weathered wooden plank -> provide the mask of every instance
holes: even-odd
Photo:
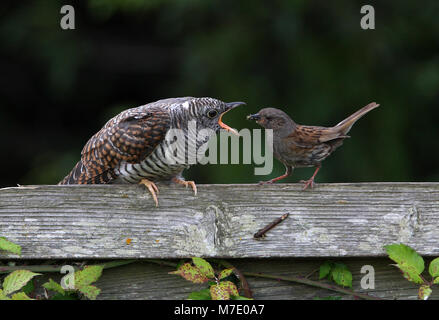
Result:
[[[301,257],[384,256],[383,245],[398,242],[412,246],[423,255],[439,255],[439,183],[351,183],[347,184],[320,184],[312,191],[302,191],[300,184],[278,184],[266,186],[250,185],[199,185],[197,197],[190,190],[175,186],[160,185],[160,207],[156,208],[148,192],[141,186],[121,186],[111,185],[89,186],[37,186],[0,189],[0,234],[23,247],[22,258],[170,258],[200,256],[209,257]],[[289,218],[268,233],[267,238],[259,241],[252,238],[255,232],[286,212],[290,213]],[[0,257],[16,257],[2,252]],[[132,239],[128,245],[126,239]]]
[[[144,262],[140,262],[133,264],[113,269],[105,270],[100,279],[95,285],[102,290],[97,299],[187,299],[190,293],[208,287],[204,285],[195,285],[177,276],[166,274],[174,269],[170,267],[156,265]],[[409,299],[416,300],[419,286],[407,281],[397,269],[390,265],[391,260],[383,258],[350,258],[338,260],[346,264],[353,275],[353,292],[364,293],[376,297],[387,299]],[[296,283],[251,277],[246,277],[255,299],[313,299],[317,297],[339,296],[346,300],[354,297],[327,290]],[[305,276],[310,274],[313,270],[317,270],[324,260],[310,259],[233,259],[229,261],[242,272],[264,273],[281,276]],[[369,265],[373,267],[375,272],[375,289],[361,289],[361,278],[365,275],[360,272],[363,265]],[[439,291],[434,289],[430,299],[439,299]],[[318,280],[318,272],[309,277],[313,280]]]

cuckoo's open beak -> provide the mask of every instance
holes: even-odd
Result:
[[[247,103],[241,102],[229,102],[231,103],[226,103],[227,109],[227,110],[220,115],[218,122],[219,126],[227,131],[239,136],[238,132],[234,129],[225,124],[222,120],[223,115],[229,111],[241,105],[245,105]]]

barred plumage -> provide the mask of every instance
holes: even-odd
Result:
[[[91,138],[83,148],[80,160],[66,177],[58,184],[94,184],[117,183],[141,183],[146,185],[151,192],[157,204],[157,200],[153,191],[158,189],[152,182],[162,180],[173,180],[178,183],[186,185],[190,184],[196,191],[194,182],[185,182],[181,178],[182,171],[189,166],[189,162],[174,162],[173,154],[168,152],[173,141],[168,141],[167,136],[171,129],[180,129],[185,140],[177,139],[177,150],[184,149],[184,158],[189,158],[188,150],[196,150],[207,141],[200,141],[187,138],[195,136],[190,134],[190,122],[195,121],[197,130],[206,129],[212,129],[213,133],[218,132],[221,127],[227,130],[233,130],[221,121],[221,115],[244,102],[226,103],[213,98],[201,98],[185,97],[183,98],[169,98],[124,111],[107,122],[102,129]]]

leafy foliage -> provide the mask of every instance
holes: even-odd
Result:
[[[319,279],[322,279],[328,276],[331,270],[332,266],[332,264],[330,262],[326,261],[320,266],[319,275]]]
[[[94,301],[99,294],[101,290],[100,289],[96,287],[91,285],[88,285],[77,289],[89,299]]]
[[[207,288],[199,291],[190,293],[190,294],[188,297],[189,300],[212,300],[212,299],[209,288]]]
[[[239,293],[235,284],[229,281],[222,281],[217,284],[210,287],[210,292],[213,300],[230,300],[231,295],[232,296],[239,296]]]
[[[21,289],[34,277],[40,275],[39,273],[35,273],[27,270],[16,270],[9,274],[3,281],[2,289],[0,293],[0,300],[10,300],[9,295],[12,294],[12,300],[30,300],[29,299],[24,291],[19,292],[14,295],[13,293]]]
[[[19,255],[21,255],[21,246],[18,245],[8,240],[4,237],[0,237],[0,250],[8,251],[9,252]]]
[[[432,277],[436,277],[435,281],[439,278],[436,278],[439,277],[439,258],[437,258],[432,261],[431,262],[429,266],[429,272]]]
[[[220,272],[218,277],[219,279],[223,279],[229,276],[233,273],[233,269],[225,269]]]
[[[60,284],[57,283],[51,279],[49,279],[49,282],[44,283],[42,286],[46,289],[52,291],[54,291],[62,295],[65,295],[65,291]]]
[[[19,292],[12,295],[12,300],[36,300],[34,299],[33,299],[27,296],[26,293],[23,292]]]
[[[428,285],[422,285],[419,289],[418,294],[418,298],[421,300],[427,300],[431,294],[432,292],[432,290],[430,286]]]
[[[415,283],[420,284],[424,283],[420,276],[424,269],[424,261],[420,255],[416,251],[409,247],[403,244],[393,244],[393,245],[384,246],[391,260],[397,262],[397,266],[403,273],[404,277],[410,281]]]
[[[344,287],[352,287],[352,274],[344,263],[336,263],[327,261],[320,266],[319,275],[319,279],[323,279],[327,277],[327,278]]]
[[[425,266],[423,258],[412,248],[403,244],[392,244],[384,247],[390,258],[397,263],[396,265],[401,271],[406,279],[417,284],[421,285],[418,292],[418,298],[421,300],[427,300],[432,292],[431,288],[433,284],[439,284],[439,257],[431,261],[429,267],[429,273],[432,278],[431,281],[427,281],[422,275]]]
[[[200,272],[208,278],[213,278],[214,276],[214,271],[211,265],[205,260],[200,258],[194,257],[193,259],[192,257],[193,264],[198,268]]]
[[[177,270],[169,273],[182,276],[185,279],[194,283],[208,283],[209,287],[208,289],[204,289],[197,292],[192,292],[188,298],[192,300],[222,300],[239,299],[243,300],[248,298],[240,296],[237,286],[231,281],[224,281],[223,279],[227,278],[233,273],[233,269],[225,269],[216,274],[210,263],[203,259],[194,257],[192,259],[192,263],[187,263],[179,264]]]
[[[51,298],[54,300],[68,300],[75,299],[75,294],[79,292],[89,299],[94,301],[99,294],[101,290],[91,284],[95,282],[99,279],[101,275],[103,270],[103,266],[99,265],[94,265],[90,266],[86,266],[81,270],[74,272],[74,289],[66,289],[51,279],[42,286],[48,290],[58,293]]]
[[[103,266],[97,265],[93,265],[95,266],[87,266],[82,269],[84,270],[80,270],[76,272],[75,273],[75,287],[76,289],[80,289],[88,286],[92,283],[97,281],[101,275],[103,270]]]
[[[201,271],[198,267],[194,266],[189,263],[186,263],[179,267],[177,271],[171,272],[168,274],[174,274],[182,276],[185,279],[194,283],[204,283],[208,281],[209,280],[207,276],[201,272]]]

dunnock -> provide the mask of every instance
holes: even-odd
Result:
[[[254,120],[264,128],[273,130],[273,155],[286,166],[286,171],[284,175],[265,182],[261,182],[261,184],[272,183],[287,177],[292,173],[293,168],[302,167],[317,167],[311,178],[303,182],[304,186],[303,190],[314,186],[314,179],[321,166],[321,162],[325,159],[338,147],[342,145],[344,139],[350,137],[346,135],[356,121],[370,111],[380,106],[374,102],[362,108],[350,116],[333,127],[308,126],[296,124],[286,113],[281,110],[273,108],[264,108],[256,114],[250,115],[246,119]]]

